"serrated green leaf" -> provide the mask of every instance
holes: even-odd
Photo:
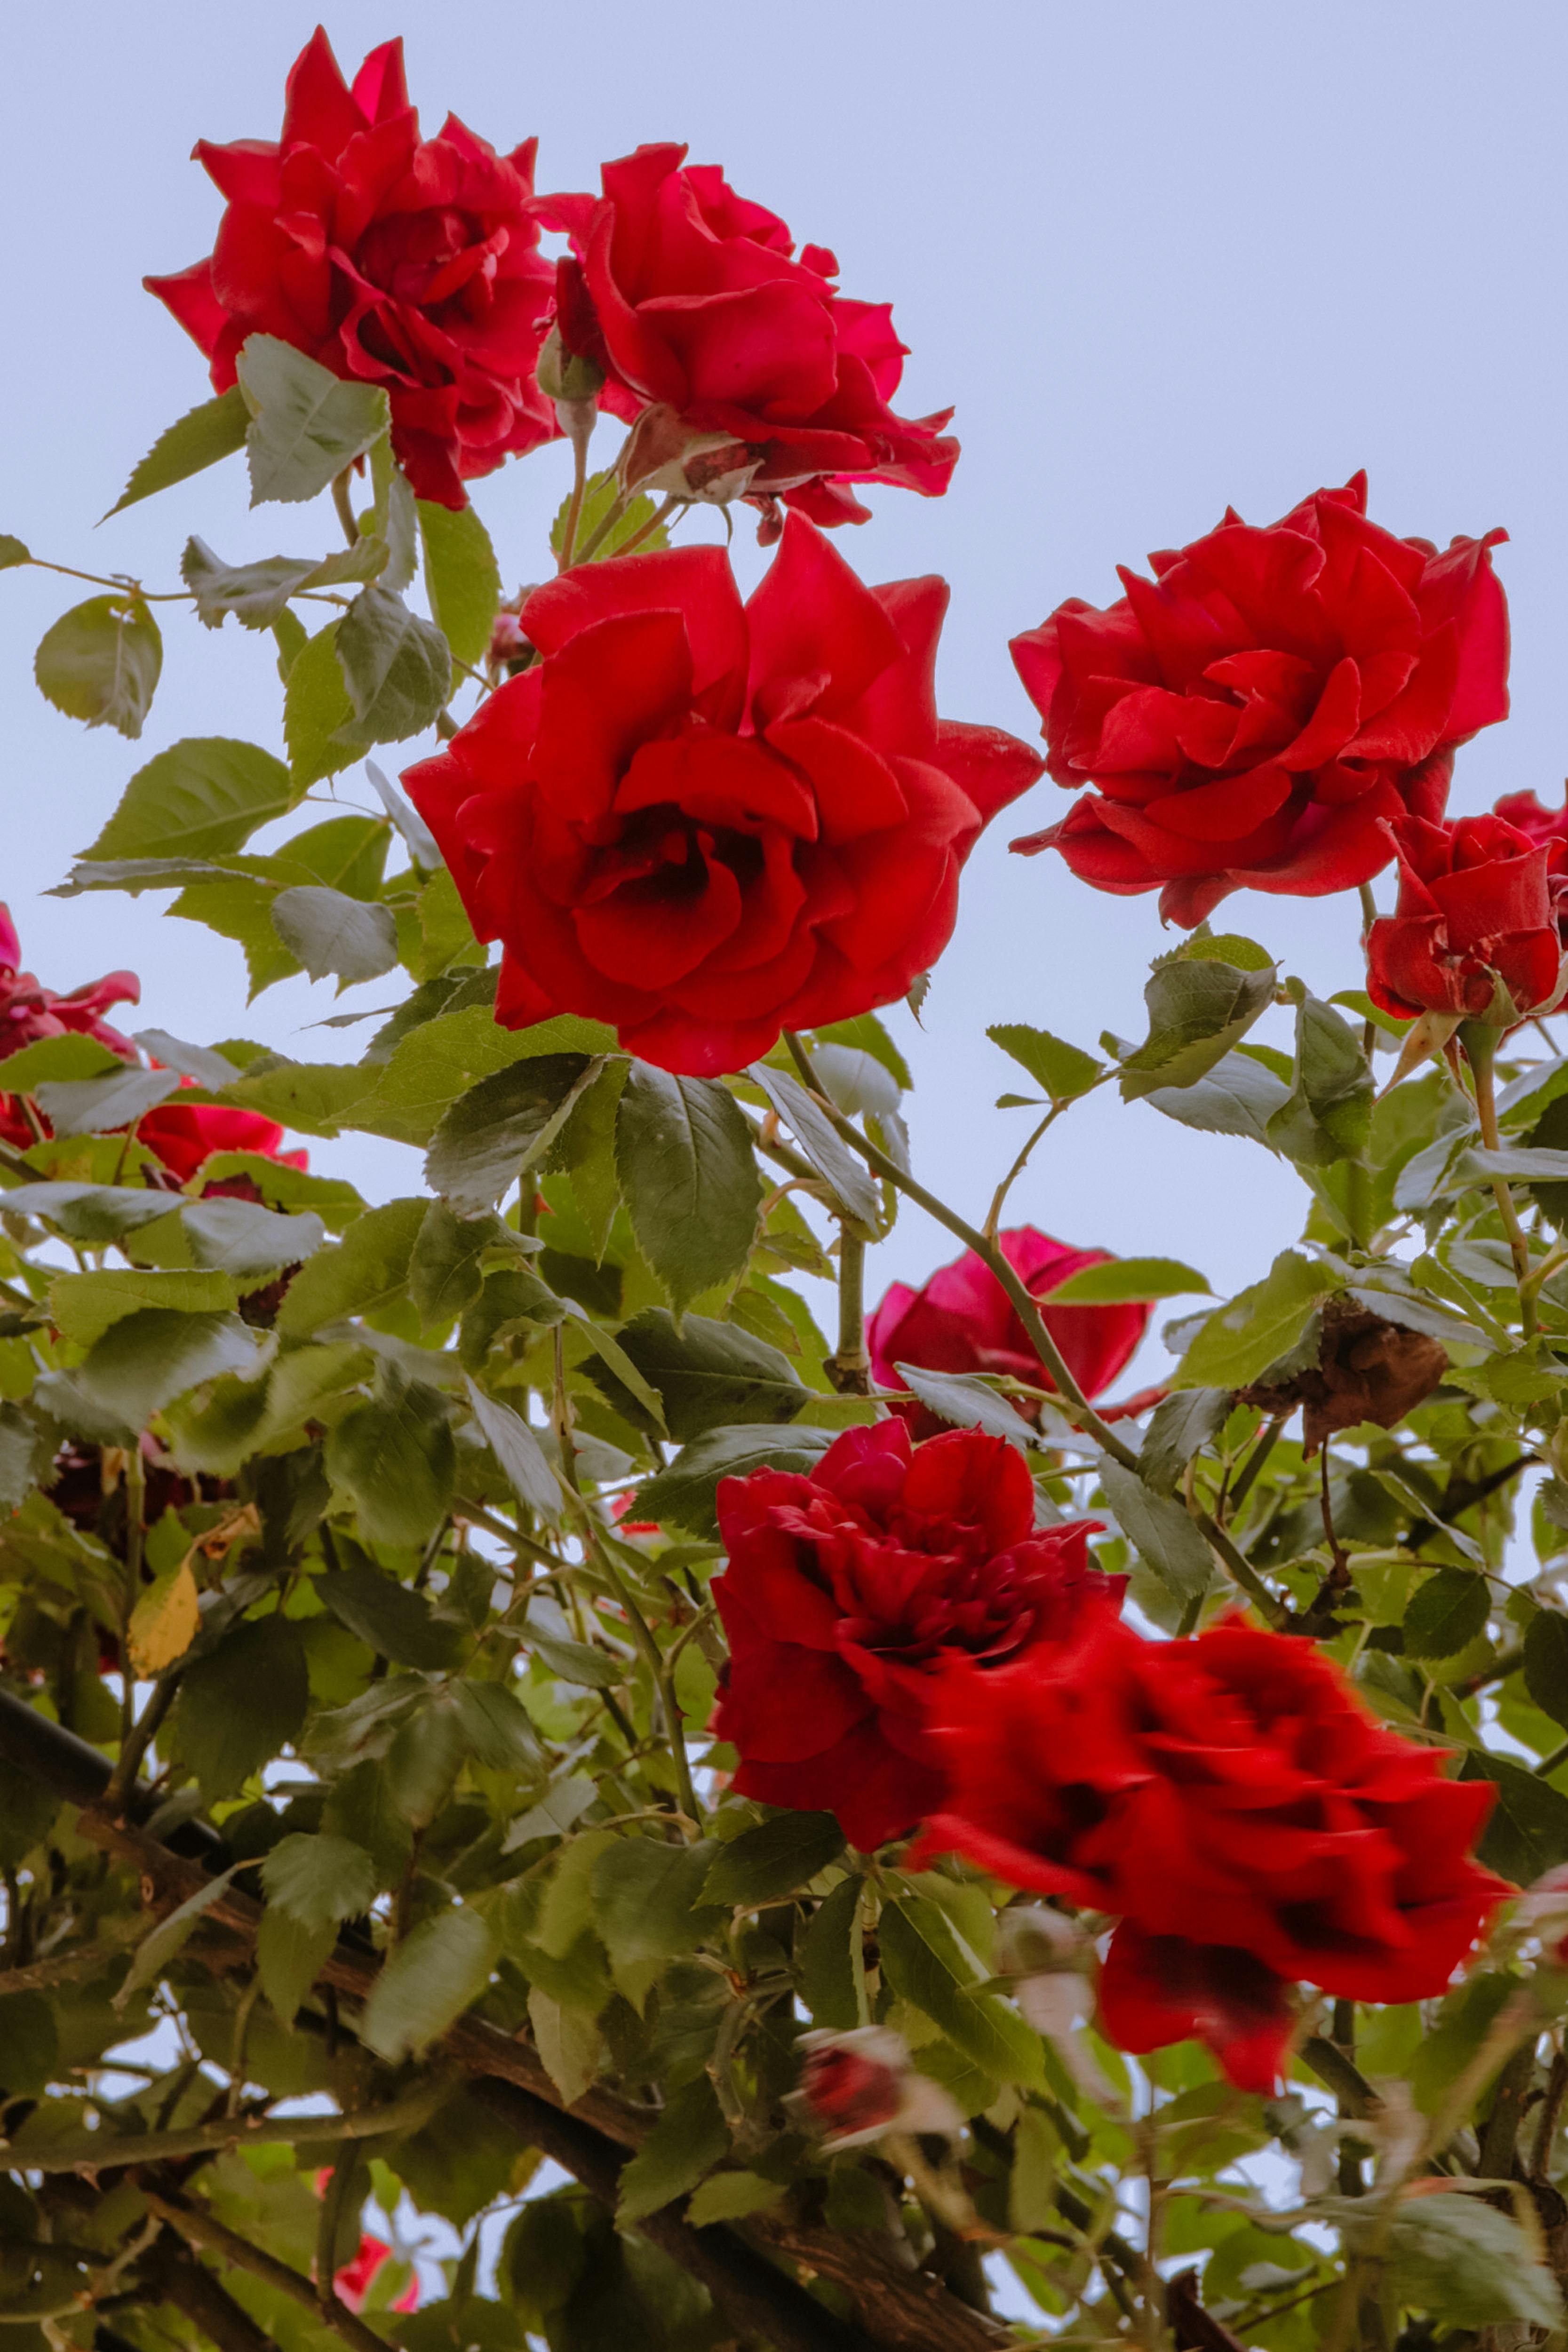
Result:
[[[1219,1387],[1235,1390],[1257,1380],[1297,1341],[1321,1301],[1342,1285],[1339,1278],[1321,1263],[1309,1260],[1292,1250],[1278,1255],[1268,1276],[1207,1317],[1182,1360],[1172,1386],[1178,1388]]]
[[[1444,1567],[1417,1586],[1406,1608],[1403,1622],[1404,1654],[1413,1658],[1439,1660],[1456,1656],[1485,1628],[1490,1604],[1485,1573],[1456,1567]]]
[[[700,1293],[740,1273],[752,1246],[763,1191],[748,1126],[731,1095],[712,1081],[679,1076],[637,1061],[632,1065],[621,1095],[616,1129],[616,1160],[620,1184],[639,1248],[678,1313]]]
[[[1045,2077],[1041,2042],[1020,2016],[993,1994],[979,1990],[943,1912],[927,1897],[914,1896],[884,1906],[879,1920],[879,1943],[883,1969],[897,1992],[938,2024],[943,2032],[994,2081],[1043,2087]]]
[[[277,1328],[285,1336],[302,1339],[343,1318],[374,1311],[400,1295],[405,1283],[412,1252],[429,1203],[422,1198],[395,1201],[366,1212],[350,1226],[341,1244],[318,1252],[293,1281],[279,1312]]]
[[[241,851],[254,831],[295,805],[297,789],[282,763],[260,747],[231,738],[186,738],[156,755],[132,778],[115,811],[85,856],[92,861],[165,856],[203,858]]]
[[[5,1092],[26,1095],[41,1081],[81,1080],[100,1076],[123,1066],[119,1056],[95,1038],[70,1033],[41,1038],[0,1059],[0,1070]]]
[[[1526,1687],[1532,1702],[1558,1726],[1568,1730],[1568,1618],[1556,1611],[1543,1608],[1532,1616],[1525,1633],[1523,1671]]]
[[[1217,1389],[1195,1389],[1166,1395],[1155,1408],[1139,1453],[1139,1473],[1145,1484],[1159,1495],[1171,1495],[1188,1462],[1222,1429],[1233,1405],[1230,1391]]]
[[[247,1284],[300,1264],[322,1245],[326,1236],[322,1219],[309,1211],[282,1215],[252,1202],[217,1198],[189,1202],[179,1213],[194,1265]]]
[[[236,1316],[219,1313],[188,1314],[171,1309],[145,1308],[115,1322],[93,1346],[74,1378],[94,1401],[130,1427],[142,1428],[151,1414],[200,1382],[255,1367],[255,1337]]]
[[[807,1884],[843,1853],[846,1840],[836,1818],[829,1812],[784,1812],[721,1846],[704,1882],[700,1897],[704,1904],[752,1907],[776,1901]]]
[[[314,981],[335,974],[342,987],[377,977],[395,968],[398,959],[397,928],[391,909],[384,905],[366,904],[338,890],[307,884],[280,891],[271,904],[271,922],[285,945]]]
[[[338,626],[334,647],[353,716],[337,730],[337,740],[355,750],[407,740],[431,725],[450,697],[452,678],[450,650],[439,628],[409,611],[400,597],[373,583],[361,592]]]
[[[1137,1474],[1105,1455],[1099,1464],[1099,1476],[1108,1503],[1125,1536],[1146,1563],[1178,1599],[1186,1603],[1201,1597],[1207,1591],[1215,1569],[1206,1540],[1185,1508],[1169,1496],[1154,1492]]]
[[[283,1909],[274,1906],[265,1911],[258,1928],[256,1952],[258,1972],[264,1995],[283,2027],[291,2026],[300,2007],[334,1948],[337,1931],[331,1923],[306,1927]]]
[[[40,1082],[34,1091],[37,1101],[58,1135],[106,1134],[132,1124],[179,1089],[178,1075],[170,1071],[151,1071],[122,1065],[118,1070],[100,1077],[69,1081]]]
[[[520,1503],[554,1522],[560,1516],[563,1502],[559,1483],[531,1427],[509,1406],[489,1397],[470,1378],[466,1384],[475,1418]]]
[[[1255,1060],[1247,1050],[1238,1049],[1225,1055],[1206,1074],[1185,1087],[1154,1088],[1142,1098],[1163,1115],[1201,1132],[1244,1136],[1272,1151],[1277,1149],[1269,1131],[1270,1122],[1290,1099],[1290,1089],[1272,1070]]]
[[[1446,2327],[1467,2328],[1515,2320],[1553,2333],[1563,2326],[1564,2305],[1552,2274],[1537,2257],[1535,2244],[1517,2220],[1473,2197],[1455,2191],[1410,2200],[1397,2208],[1388,2231],[1385,2254],[1392,2293],[1402,2305],[1424,2309]]]
[[[373,1857],[354,1842],[340,1834],[295,1832],[283,1837],[267,1854],[261,1865],[261,1882],[268,1905],[276,1906],[307,1927],[332,1927],[368,1910],[379,1887]]]
[[[1086,1092],[1100,1075],[1103,1066],[1088,1053],[1056,1037],[1050,1032],[1023,1024],[997,1024],[987,1028],[986,1035],[1018,1064],[1052,1100],[1069,1100]]]
[[[161,674],[162,637],[149,607],[137,595],[125,593],[91,598],[65,613],[46,634],[37,650],[33,671],[41,692],[58,710],[92,727],[110,725],[131,740],[139,738]]]
[[[389,550],[384,539],[363,535],[352,546],[322,558],[273,557],[237,566],[226,565],[202,539],[191,537],[181,561],[181,574],[193,593],[198,616],[206,626],[218,629],[230,614],[245,627],[258,631],[273,629],[291,597],[304,590],[363,583],[388,573]]]
[[[485,1989],[499,1953],[499,1938],[487,1919],[472,1908],[448,1910],[421,1923],[398,1945],[377,1976],[362,2016],[360,2032],[370,2047],[390,2063],[420,2055]]]
[[[480,1081],[449,1107],[435,1130],[426,1164],[426,1180],[457,1213],[471,1214],[493,1207],[525,1168],[537,1162],[563,1125],[581,1088],[597,1071],[586,1056],[562,1053],[516,1061]]]
[[[293,657],[285,688],[284,734],[289,755],[291,785],[295,794],[352,765],[360,750],[344,740],[342,732],[355,717],[336,651],[340,622],[334,621],[309,639]]]
[[[1039,1294],[1041,1301],[1055,1306],[1110,1304],[1157,1300],[1188,1294],[1208,1292],[1211,1287],[1204,1276],[1181,1262],[1162,1258],[1115,1259],[1079,1270],[1049,1292]]]
[[[632,499],[595,548],[591,561],[605,561],[617,553],[626,541],[637,536],[639,552],[662,551],[669,544],[665,526],[653,524],[656,505],[651,498],[644,494]],[[620,482],[615,467],[588,476],[575,540],[574,560],[580,563],[600,528],[606,522],[620,492]],[[551,527],[551,548],[557,556],[563,551],[570,494],[559,508]]]
[[[168,1195],[148,1190],[59,1180],[18,1185],[0,1193],[0,1204],[15,1214],[42,1218],[68,1238],[91,1243],[107,1242],[168,1215],[172,1205]]]
[[[458,511],[420,499],[417,504],[418,530],[423,550],[426,590],[434,619],[447,639],[455,659],[474,667],[484,659],[501,595],[500,572],[488,532],[471,503]]]
[[[1467,1749],[1458,1777],[1464,1780],[1486,1780],[1499,1790],[1496,1804],[1475,1847],[1478,1856],[1489,1867],[1522,1887],[1568,1861],[1568,1799],[1550,1784],[1508,1759],[1477,1748]]]
[[[704,1538],[717,1533],[715,1501],[718,1484],[727,1476],[745,1476],[763,1465],[808,1474],[837,1433],[831,1430],[799,1425],[784,1431],[752,1424],[709,1429],[637,1493],[634,1514],[640,1518],[670,1522]]]
[[[383,1382],[383,1392],[351,1410],[328,1434],[323,1457],[328,1477],[355,1504],[362,1529],[371,1541],[402,1546],[425,1544],[442,1524],[453,1501],[456,1475],[455,1446],[445,1404],[437,1391],[421,1383]]]
[[[704,2072],[669,2095],[663,2113],[646,2141],[620,2173],[616,2221],[623,2227],[658,2211],[690,2191],[729,2152],[730,2137],[710,2078]]]
[[[1005,1440],[1021,1450],[1037,1440],[1035,1431],[1011,1403],[977,1375],[934,1372],[923,1367],[900,1362],[895,1366],[899,1378],[927,1409],[955,1426],[976,1429]]]
[[[252,333],[237,356],[238,389],[251,415],[246,435],[254,506],[266,501],[301,502],[316,496],[388,429],[388,397],[382,388],[342,380],[291,345],[269,335]]]
[[[785,1123],[800,1149],[864,1238],[875,1238],[880,1226],[881,1196],[870,1171],[847,1146],[800,1081],[790,1073],[757,1062],[747,1074],[766,1095],[775,1112]]]
[[[147,455],[136,465],[121,495],[104,520],[147,497],[188,478],[244,447],[249,417],[243,394],[237,384],[190,410],[161,435]]]
[[[795,1375],[785,1356],[737,1326],[691,1315],[678,1326],[666,1309],[646,1309],[619,1330],[618,1345],[660,1397],[668,1434],[683,1444],[721,1424],[788,1422],[801,1411],[810,1395]],[[637,1406],[608,1372],[590,1368],[594,1378],[622,1411],[639,1420]]]
[[[189,1313],[227,1313],[237,1304],[234,1284],[222,1272],[150,1272],[136,1268],[105,1268],[55,1276],[49,1289],[49,1312],[58,1328],[77,1345],[89,1349],[116,1322],[144,1308],[162,1307]]]
[[[179,1686],[175,1727],[180,1752],[209,1800],[231,1796],[254,1773],[299,1737],[303,1726],[310,1696],[305,1656],[297,1625],[275,1612],[236,1626],[215,1650],[186,1669]]]
[[[710,1906],[702,1909],[701,1889],[715,1849],[708,1844],[669,1844],[648,1838],[622,1835],[597,1854],[591,1875],[595,1923],[613,1959],[629,1964],[663,1959],[694,1949],[721,1914]]]
[[[1236,1045],[1274,999],[1274,967],[1247,972],[1224,962],[1179,961],[1156,965],[1144,992],[1151,1026],[1147,1040],[1121,1060],[1121,1090],[1124,1100],[1139,1099],[1159,1089],[1186,1087],[1203,1076]]]

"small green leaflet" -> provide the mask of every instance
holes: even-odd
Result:
[[[1161,1258],[1116,1259],[1080,1269],[1050,1292],[1040,1294],[1040,1304],[1052,1306],[1099,1305],[1157,1300],[1188,1294],[1208,1292],[1211,1287],[1204,1276],[1181,1262]]]
[[[1088,1091],[1100,1078],[1104,1066],[1088,1053],[1056,1037],[1050,1032],[1022,1024],[997,1024],[987,1028],[986,1035],[1022,1067],[1052,1101],[1069,1100]]]
[[[103,520],[155,493],[197,473],[244,447],[249,418],[243,393],[238,384],[192,409],[163,432],[133,470],[121,496]]]

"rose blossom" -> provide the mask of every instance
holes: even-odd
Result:
[[[394,450],[418,497],[458,509],[468,503],[461,483],[553,436],[554,411],[533,377],[554,270],[541,253],[532,205],[533,141],[502,157],[450,115],[436,138],[423,141],[405,89],[400,40],[373,50],[349,89],[320,26],[289,73],[281,138],[195,149],[227,203],[212,257],[172,276],[145,278],[209,359],[216,390],[235,384],[237,355],[250,334],[262,331],[294,346],[342,378],[384,386],[390,396]]]
[[[765,1468],[720,1483],[717,1512],[730,1562],[712,1588],[731,1652],[712,1727],[740,1756],[732,1787],[768,1804],[834,1811],[851,1843],[866,1852],[910,1830],[942,1799],[942,1758],[925,1728],[934,1675],[956,1654],[988,1670],[1041,1643],[1054,1650],[1087,1616],[1115,1615],[1125,1580],[1100,1575],[1086,1556],[1092,1523],[1037,1530],[1033,1484],[1020,1453],[1001,1437],[953,1431],[915,1447],[902,1421],[892,1420],[839,1436],[808,1476]]]
[[[1399,889],[1394,914],[1376,919],[1368,933],[1369,992],[1380,1008],[1403,1018],[1426,1012],[1506,1026],[1555,1001],[1563,961],[1555,906],[1568,886],[1568,845],[1552,836],[1539,842],[1492,814],[1444,824],[1410,818],[1390,828],[1399,856]]]
[[[1240,2088],[1272,2089],[1292,2026],[1287,1987],[1302,1979],[1338,1997],[1397,2004],[1440,1993],[1508,1887],[1469,1855],[1496,1791],[1443,1778],[1441,1759],[1375,1723],[1336,1666],[1309,1642],[1227,1621],[1194,1640],[1145,1642],[1110,1615],[1094,1615],[1069,1646],[1045,1644],[989,1675],[953,1661],[933,1698],[933,1731],[951,1784],[921,1843],[921,1857],[952,1850],[1015,1885],[1120,1916],[1101,1979],[1100,2013],[1110,2039],[1136,2053],[1197,2034]]]
[[[1532,789],[1502,796],[1495,803],[1492,814],[1527,836],[1534,846],[1541,846],[1554,840],[1568,844],[1568,786],[1564,786],[1564,805],[1550,809],[1543,805]]]
[[[103,1018],[110,1005],[139,1002],[140,979],[129,971],[118,971],[63,994],[43,986],[33,974],[20,969],[21,952],[18,935],[7,907],[0,903],[0,1063],[38,1040],[71,1034],[89,1035],[127,1062],[136,1059],[135,1045]],[[0,1093],[0,1139],[24,1150],[37,1140],[36,1132],[16,1094]]]
[[[577,261],[563,265],[556,320],[564,347],[605,369],[602,404],[630,423],[656,410],[646,431],[649,449],[627,475],[686,495],[747,493],[758,501],[776,495],[822,525],[867,520],[847,482],[886,481],[937,496],[946,489],[959,446],[941,435],[951,410],[910,422],[890,411],[906,351],[892,331],[889,307],[846,299],[834,289],[839,265],[827,249],[808,244],[798,252],[783,220],[733,192],[715,166],[684,166],[685,146],[655,143],[602,167],[602,194],[554,194],[539,200],[542,218],[570,234]]]
[[[364,2233],[354,2259],[333,2274],[333,2288],[338,2298],[352,2313],[362,2313],[374,2280],[385,2262],[392,2257],[392,2250],[384,2242]],[[416,2274],[402,2293],[388,2307],[395,2313],[411,2313],[418,2308],[420,2288]]]
[[[900,2035],[886,2027],[871,2025],[846,2031],[815,2030],[800,2034],[797,2046],[805,2053],[798,2093],[792,2097],[822,2136],[823,2149],[834,2152],[875,2142],[889,2131],[954,2136],[963,2129],[963,2116],[954,2099],[941,2084],[913,2068],[908,2045]]]
[[[137,1125],[137,1136],[183,1185],[188,1182],[210,1156],[222,1152],[247,1152],[300,1171],[308,1168],[308,1154],[305,1150],[281,1151],[284,1128],[257,1112],[216,1105],[187,1106],[175,1097],[145,1113]],[[238,1175],[205,1188],[205,1195],[228,1193],[252,1199],[260,1197],[250,1179]]]
[[[959,870],[986,821],[1039,772],[1034,752],[1002,730],[938,719],[931,674],[948,590],[934,577],[868,589],[810,523],[792,516],[768,574],[743,606],[726,554],[712,546],[628,556],[572,571],[530,594],[519,617],[542,659],[500,687],[443,751],[405,773],[406,789],[437,840],[479,938],[503,941],[496,1018],[515,1028],[568,1011],[614,1024],[626,1050],[669,1069],[711,1077],[767,1053],[784,1027],[824,1025],[899,998],[947,943],[955,918]]]
[[[1055,824],[1012,845],[1027,855],[1054,846],[1079,878],[1123,896],[1163,887],[1161,914],[1192,927],[1235,887],[1312,896],[1366,882],[1388,862],[1384,819],[1442,815],[1456,745],[1507,714],[1508,621],[1489,550],[1506,533],[1456,539],[1442,555],[1426,541],[1397,539],[1366,520],[1364,473],[1341,489],[1321,491],[1269,528],[1247,527],[1232,510],[1205,540],[1151,556],[1155,583],[1121,570],[1126,597],[1101,612],[1075,598],[1011,645],[1021,679],[1044,719],[1049,772],[1060,785],[1096,787]]]
[[[906,1389],[896,1365],[902,1361],[940,1372],[1007,1374],[1039,1387],[1052,1385],[1005,1291],[989,1266],[971,1252],[934,1273],[918,1291],[902,1283],[892,1284],[867,1324],[867,1345],[879,1387]],[[1057,1307],[1044,1310],[1043,1320],[1083,1392],[1091,1399],[1105,1390],[1125,1366],[1142,1339],[1151,1310],[1147,1304]],[[1105,1250],[1078,1250],[1029,1226],[999,1233],[998,1245],[1032,1296],[1038,1298],[1083,1268],[1113,1261]],[[917,1435],[931,1436],[947,1425],[917,1402],[902,1409]]]

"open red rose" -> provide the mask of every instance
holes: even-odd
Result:
[[[915,1447],[902,1421],[892,1420],[838,1437],[809,1476],[768,1469],[721,1482],[717,1512],[730,1562],[712,1588],[731,1653],[712,1728],[741,1758],[731,1785],[766,1804],[834,1811],[849,1840],[867,1852],[912,1828],[942,1799],[942,1761],[925,1727],[934,1676],[956,1654],[986,1670],[1039,1646],[1057,1647],[1089,1616],[1116,1613],[1125,1580],[1100,1575],[1086,1556],[1093,1522],[1037,1530],[1033,1484],[1020,1453],[1001,1437],[953,1431]]]
[[[217,1105],[186,1106],[176,1097],[143,1115],[137,1128],[137,1136],[184,1186],[214,1153],[248,1152],[300,1171],[308,1168],[308,1153],[302,1150],[285,1152],[279,1149],[284,1138],[283,1127],[258,1113]],[[250,1179],[241,1176],[219,1181],[206,1189],[213,1193],[258,1197]]]
[[[461,484],[555,434],[554,411],[533,378],[555,271],[541,253],[532,205],[533,141],[503,157],[449,116],[437,138],[423,141],[405,88],[400,40],[374,50],[349,88],[319,26],[289,74],[281,138],[195,149],[227,203],[212,257],[176,274],[145,279],[210,359],[212,382],[220,393],[236,383],[236,355],[254,331],[284,340],[342,378],[384,386],[390,396],[394,448],[418,497],[458,509],[468,502]]]
[[[1196,2033],[1241,2088],[1272,2089],[1291,2029],[1287,1987],[1302,1979],[1333,1996],[1396,2004],[1440,1994],[1508,1886],[1475,1862],[1469,1851],[1493,1801],[1489,1784],[1445,1780],[1440,1759],[1375,1723],[1335,1665],[1309,1642],[1227,1622],[1192,1641],[1145,1642],[1114,1618],[1095,1616],[1068,1648],[1044,1644],[989,1675],[951,1661],[933,1696],[932,1726],[950,1786],[922,1840],[921,1854],[955,1851],[1011,1884],[1120,1916],[1100,1988],[1101,2016],[1110,2039],[1138,2053]]]
[[[1394,914],[1376,919],[1368,933],[1369,992],[1381,1008],[1402,1018],[1427,1012],[1506,1026],[1555,1001],[1561,985],[1563,952],[1556,911],[1568,886],[1568,842],[1551,835],[1538,842],[1496,815],[1485,814],[1440,824],[1410,818],[1390,828],[1399,856],[1399,889]]]
[[[1507,714],[1508,618],[1489,551],[1506,533],[1456,539],[1442,555],[1426,541],[1395,539],[1366,520],[1364,473],[1341,489],[1320,491],[1272,527],[1247,527],[1232,510],[1206,539],[1151,556],[1155,583],[1121,570],[1126,596],[1101,612],[1075,598],[1011,645],[1021,679],[1045,721],[1048,769],[1058,784],[1096,787],[1058,824],[1012,845],[1026,854],[1056,847],[1079,878],[1122,896],[1162,887],[1162,915],[1192,927],[1235,887],[1314,896],[1366,882],[1388,862],[1385,819],[1442,815],[1456,745]]]
[[[772,569],[743,606],[726,554],[711,546],[623,558],[570,571],[527,598],[520,623],[543,659],[498,688],[443,751],[405,773],[406,789],[437,840],[478,936],[503,942],[496,1017],[514,1028],[567,1011],[614,1024],[627,1050],[667,1068],[704,1076],[739,1068],[768,1051],[784,1027],[827,1024],[899,998],[944,948],[954,924],[960,868],[987,819],[1032,782],[1040,765],[1028,747],[999,730],[938,719],[931,674],[948,591],[935,577],[868,589],[809,523],[791,516]]]
[[[807,244],[797,256],[786,224],[731,190],[716,166],[684,166],[685,146],[656,143],[602,167],[602,194],[553,194],[539,201],[542,218],[570,234],[578,262],[565,265],[556,314],[563,342],[605,369],[602,403],[629,422],[652,407],[663,413],[658,451],[674,471],[658,486],[700,494],[713,460],[755,499],[776,494],[822,525],[867,520],[868,511],[845,486],[853,480],[894,483],[934,496],[945,491],[959,449],[942,432],[951,410],[911,422],[890,411],[906,351],[893,332],[889,307],[846,299],[834,290],[839,265],[826,249]]]
[[[900,1361],[941,1372],[1006,1374],[1041,1387],[1052,1384],[1000,1282],[979,1257],[967,1253],[932,1276],[918,1291],[902,1283],[892,1284],[867,1324],[867,1345],[878,1386],[900,1390],[907,1386],[896,1369]],[[1143,1337],[1151,1310],[1147,1303],[1058,1307],[1042,1318],[1081,1390],[1091,1399],[1102,1392],[1129,1361]],[[1105,1250],[1078,1250],[1029,1226],[998,1234],[999,1248],[1034,1297],[1040,1297],[1083,1268],[1111,1261]],[[947,1425],[913,1402],[904,1411],[916,1435],[931,1436]]]
[[[0,1062],[38,1040],[71,1034],[89,1035],[128,1062],[137,1058],[134,1045],[103,1018],[108,1009],[118,1003],[140,1001],[140,981],[133,972],[117,970],[99,981],[62,994],[42,985],[32,973],[20,969],[20,941],[8,908],[0,903]],[[17,1096],[5,1092],[0,1095],[0,1139],[24,1150],[37,1139]]]
[[[1533,845],[1539,846],[1555,840],[1568,845],[1568,787],[1564,787],[1564,806],[1550,809],[1543,805],[1533,790],[1505,795],[1495,803],[1492,814],[1527,836]]]

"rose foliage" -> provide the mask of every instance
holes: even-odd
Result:
[[[0,928],[0,2305],[20,2352],[994,2352],[1024,2343],[1422,2352],[1565,2340],[1568,1878],[1568,1058],[1561,1041],[1565,822],[1529,780],[1481,814],[1455,755],[1507,712],[1507,619],[1489,534],[1436,549],[1372,522],[1363,479],[1163,553],[1105,611],[1074,600],[1014,642],[1067,816],[1027,804],[1039,948],[1031,986],[971,1048],[1000,1092],[952,1201],[921,1172],[952,1108],[911,1090],[956,925],[984,923],[985,827],[1038,780],[1023,695],[973,723],[938,709],[942,580],[870,583],[843,551],[870,495],[946,492],[957,444],[894,410],[903,354],[886,310],[717,168],[658,142],[605,164],[597,195],[554,192],[515,120],[421,135],[393,41],[346,77],[318,32],[289,75],[279,137],[198,150],[226,203],[209,259],[154,287],[210,361],[213,390],[137,464],[100,543],[85,507],[39,560],[88,577],[34,657],[56,723],[159,735],[89,823],[62,897],[144,892],[244,956],[256,1034],[212,1039],[199,1003],[158,1003],[122,1033],[135,973],[57,988],[96,960],[88,908]],[[1117,1095],[1118,1150],[1155,1168],[1175,1122],[1214,1175],[1202,1269],[1091,1232],[1051,1238],[1050,1154],[1106,1149],[1083,1101]],[[1056,1034],[1063,893],[1159,891],[1190,939],[1149,934],[1146,1036]],[[158,576],[89,568],[127,506],[243,461],[256,512],[240,562],[194,537]],[[281,709],[266,744],[163,729],[163,630],[185,675],[227,626]],[[1237,889],[1318,898],[1331,1002],[1207,914]],[[1228,1289],[1226,1207],[1266,1154],[1300,1178],[1300,1221],[1259,1279]],[[560,504],[549,546],[494,544],[470,488],[510,457],[547,473]],[[350,992],[331,1046],[271,1003],[301,972]],[[366,1199],[343,1137],[408,1148],[404,1191]],[[726,541],[745,520],[763,547],[742,596]]]

